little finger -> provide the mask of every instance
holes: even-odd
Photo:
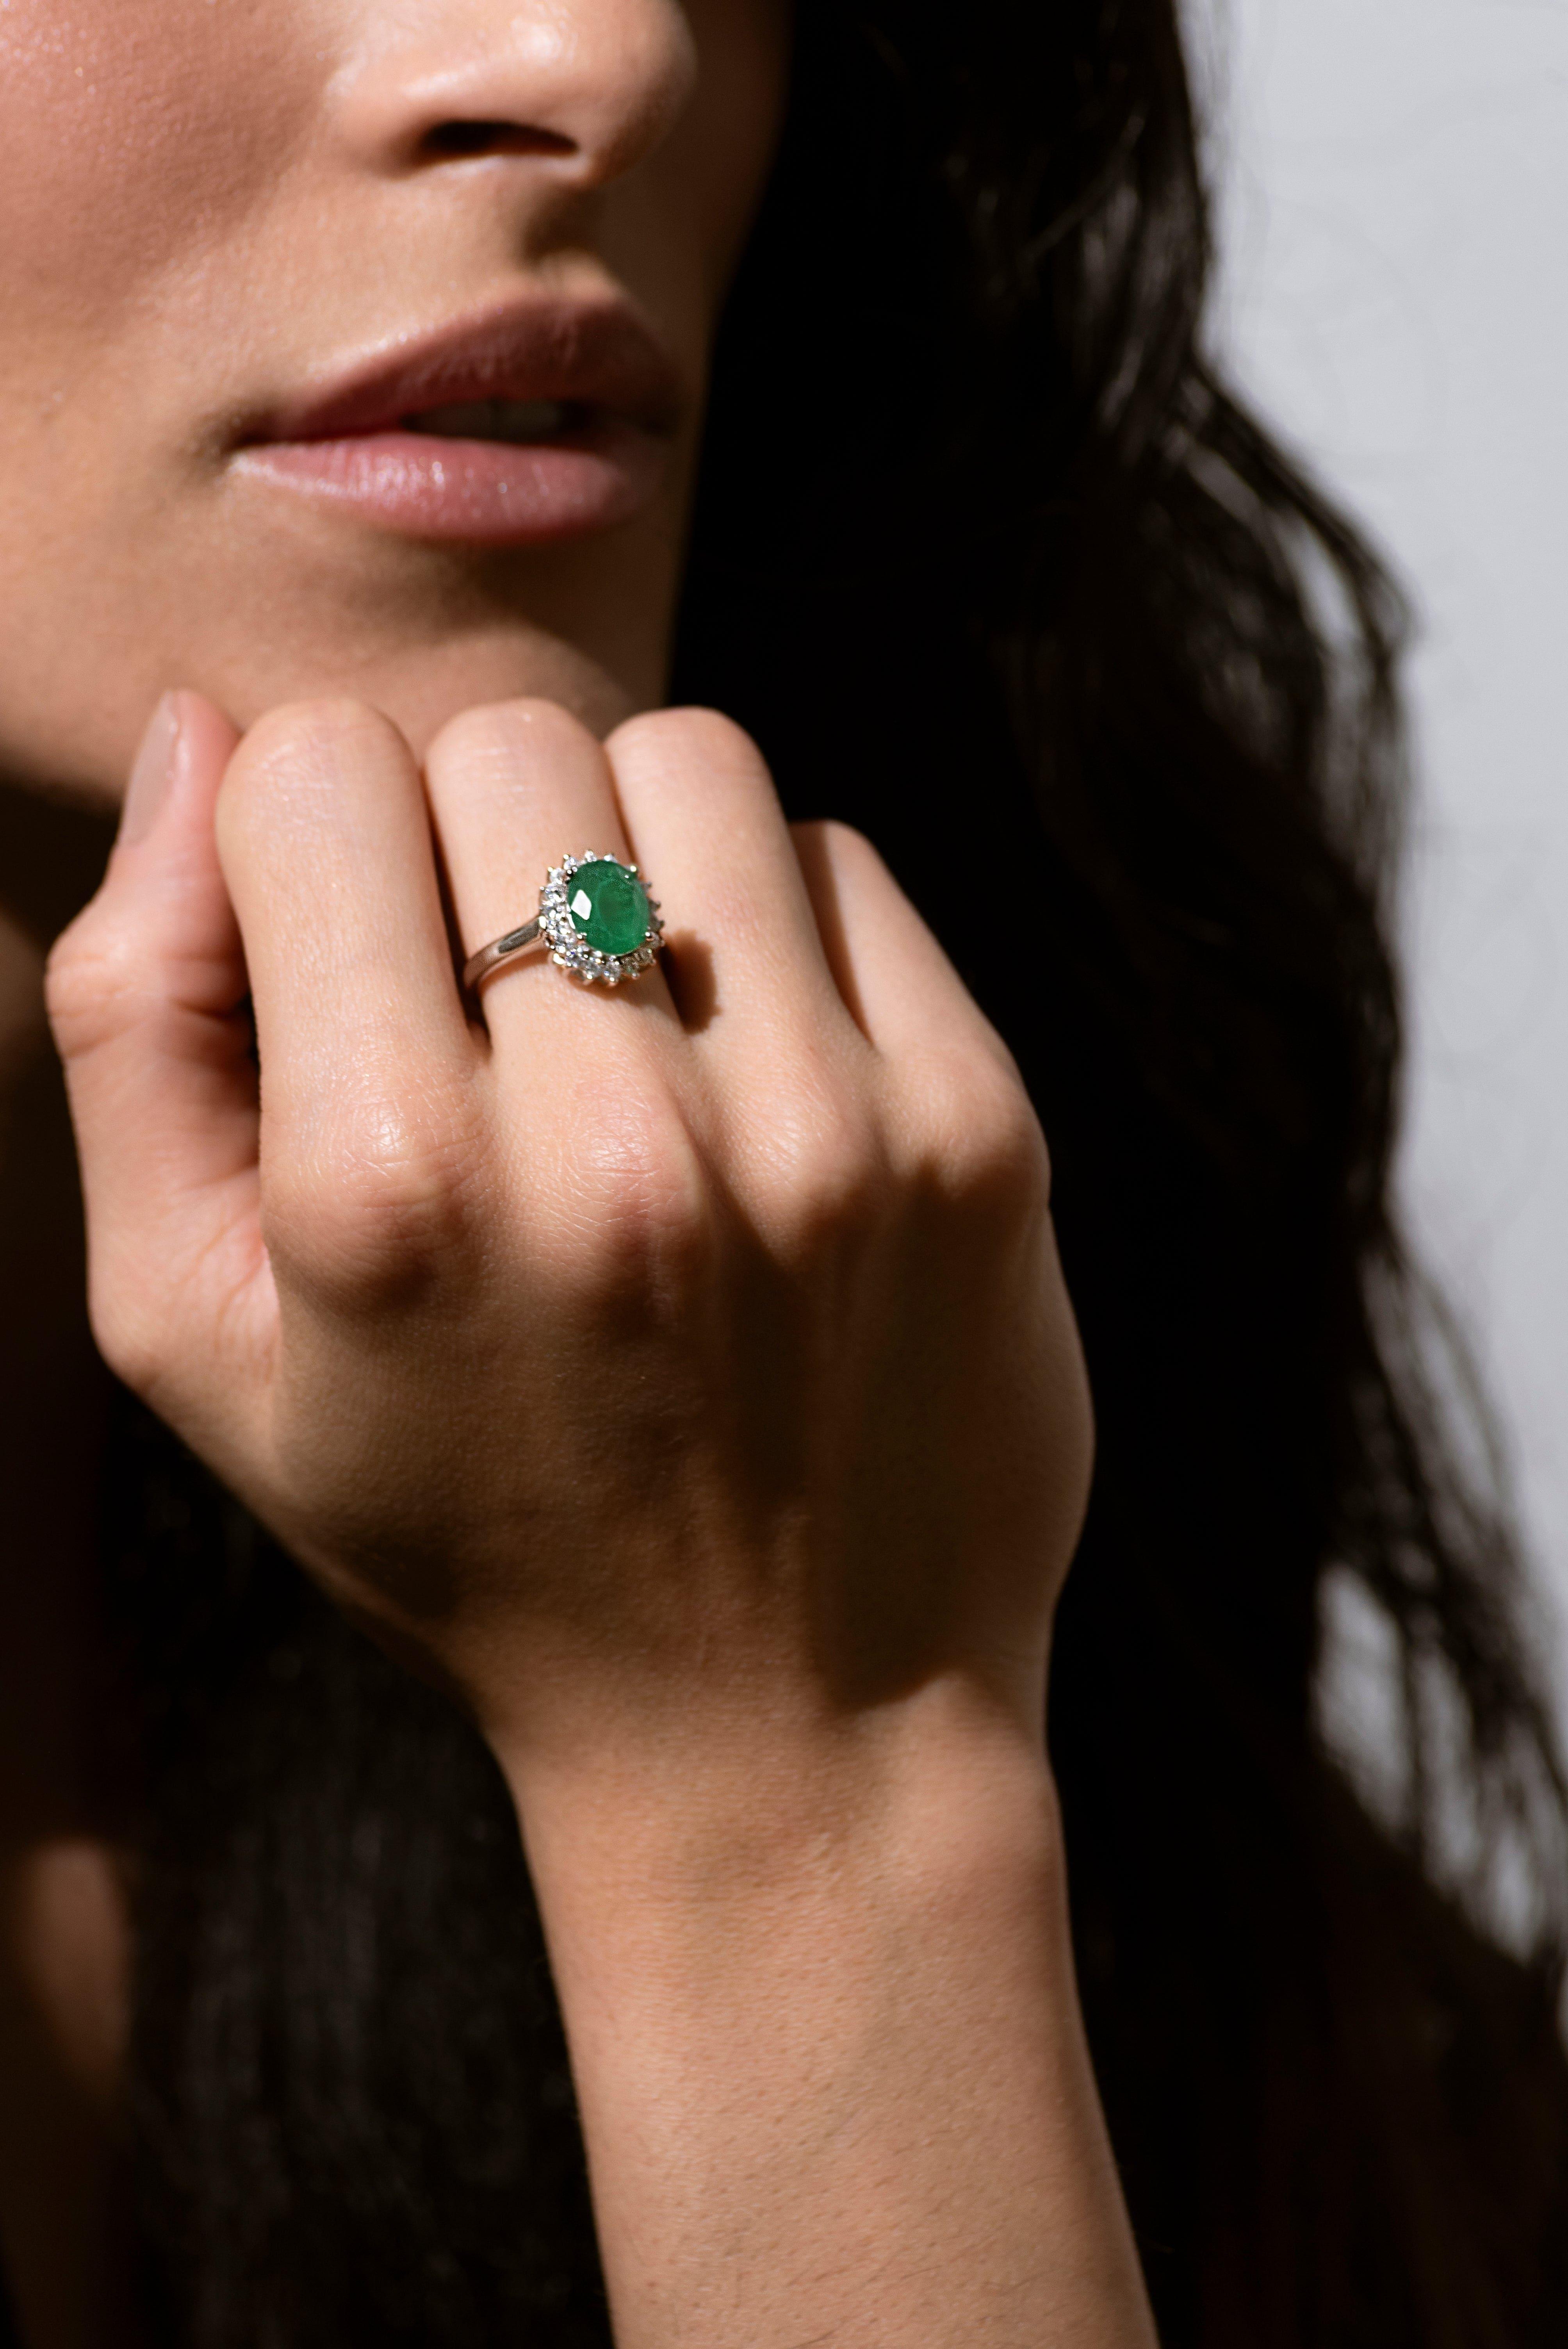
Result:
[[[1044,1170],[1044,1147],[1037,1119],[1010,1052],[973,998],[936,938],[864,835],[835,823],[794,826],[799,861],[827,956],[844,1002],[878,1054],[892,1129],[915,1156],[942,1167],[955,1185],[1017,1178],[1032,1189]]]

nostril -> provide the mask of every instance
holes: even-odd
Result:
[[[492,155],[569,156],[576,151],[576,142],[560,134],[524,123],[500,119],[456,119],[440,122],[425,133],[418,143],[418,159],[433,162]]]

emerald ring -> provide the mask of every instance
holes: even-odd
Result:
[[[462,972],[464,988],[472,990],[486,978],[540,943],[548,947],[552,963],[589,983],[601,982],[610,987],[637,978],[653,965],[664,930],[657,905],[634,864],[624,864],[611,856],[589,854],[566,857],[549,873],[540,891],[540,911],[536,916],[490,942],[469,958]]]

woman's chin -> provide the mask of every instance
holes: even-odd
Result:
[[[651,662],[645,679],[570,641],[541,632],[512,633],[491,639],[398,647],[368,660],[361,648],[335,658],[328,647],[318,661],[300,664],[286,676],[271,673],[257,680],[219,678],[202,688],[242,728],[282,703],[346,696],[371,705],[392,719],[419,755],[449,719],[469,709],[521,698],[543,698],[561,705],[600,736],[659,698],[659,679]]]
[[[449,719],[469,709],[522,698],[542,698],[559,704],[600,737],[662,698],[662,664],[645,653],[627,658],[516,624],[483,636],[433,641],[412,633],[383,647],[324,639],[313,654],[278,649],[258,660],[255,645],[170,644],[112,679],[113,689],[82,702],[64,725],[52,703],[29,725],[26,707],[5,713],[10,721],[0,735],[0,779],[26,792],[110,810],[119,803],[145,726],[163,691],[176,687],[202,693],[243,731],[274,707],[304,701],[348,698],[377,709],[394,720],[418,757]]]
[[[282,703],[346,695],[384,710],[419,751],[448,720],[465,709],[521,698],[542,698],[560,704],[600,735],[664,698],[674,566],[635,532],[615,533],[617,561],[606,562],[607,546],[555,549],[529,558],[523,580],[517,558],[500,550],[477,558],[474,550],[389,548],[382,564],[373,543],[359,548],[363,569],[307,570],[280,600],[289,617],[270,624],[259,600],[241,629],[193,643],[187,675],[158,681],[195,683],[243,728]]]

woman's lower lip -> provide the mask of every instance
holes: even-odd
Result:
[[[627,419],[601,420],[562,441],[517,444],[447,439],[399,429],[334,440],[253,443],[233,458],[237,471],[271,480],[317,502],[349,510],[374,526],[417,538],[498,545],[546,543],[599,531],[633,518],[655,495],[664,471],[665,443]]]

